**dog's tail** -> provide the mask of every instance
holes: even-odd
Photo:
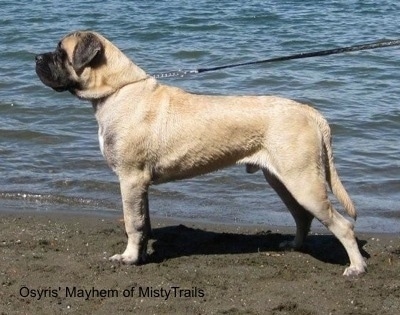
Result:
[[[335,168],[332,149],[331,143],[332,143],[331,131],[328,122],[320,115],[318,113],[316,118],[322,134],[323,138],[323,147],[324,153],[323,162],[325,166],[325,172],[326,180],[332,192],[336,197],[342,205],[348,214],[356,221],[357,215],[356,210],[354,205],[350,197],[344,187]]]

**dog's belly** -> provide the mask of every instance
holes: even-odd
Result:
[[[189,178],[219,170],[233,165],[237,163],[243,164],[246,161],[258,165],[256,156],[261,155],[259,146],[250,147],[242,146],[230,146],[222,145],[219,147],[192,147],[182,148],[178,151],[175,151],[173,155],[166,155],[152,167],[152,179],[154,184],[159,184],[165,182]]]

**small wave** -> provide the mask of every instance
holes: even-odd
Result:
[[[75,197],[59,195],[45,194],[40,194],[25,192],[0,192],[0,200],[6,200],[21,201],[33,203],[46,204],[64,205],[73,206],[82,206],[99,207],[104,208],[115,209],[115,205],[110,202],[102,200],[97,200],[79,197]]]
[[[8,141],[12,140],[17,141],[34,141],[34,140],[40,143],[46,143],[44,144],[55,143],[59,143],[59,137],[57,137],[51,134],[30,130],[6,130],[2,129],[0,130],[1,136],[1,138],[7,139]]]

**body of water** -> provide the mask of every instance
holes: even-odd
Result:
[[[75,98],[68,93],[57,93],[43,85],[35,74],[34,56],[38,53],[53,50],[61,37],[76,29],[91,29],[104,34],[149,73],[214,66],[263,59],[302,52],[334,48],[385,39],[400,38],[400,4],[396,1],[247,1],[243,3],[232,1],[169,1],[32,1],[26,2],[2,1],[0,21],[0,209],[23,210],[122,213],[117,178],[107,166],[98,147],[97,126],[90,104]],[[394,47],[346,54],[230,69],[182,78],[161,79],[164,83],[179,86],[192,92],[212,94],[275,94],[311,103],[328,118],[333,131],[333,146],[339,173],[358,210],[357,230],[400,233],[400,48]],[[149,195],[152,215],[231,223],[252,223],[274,225],[294,225],[293,219],[273,190],[266,184],[261,173],[250,175],[241,167],[233,167],[206,176],[152,187]]]

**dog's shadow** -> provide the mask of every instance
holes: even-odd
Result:
[[[159,228],[155,228],[152,232],[152,237],[151,246],[153,250],[148,258],[148,262],[160,263],[166,260],[185,256],[200,255],[236,254],[266,252],[281,252],[285,250],[280,246],[283,242],[293,240],[294,236],[289,234],[272,233],[271,231],[248,234],[217,232],[191,228],[184,225],[177,225]],[[338,240],[332,235],[309,235],[301,252],[308,254],[321,261],[334,264],[345,265],[349,264],[349,259],[344,248]],[[364,240],[358,240],[358,244],[361,252],[364,257],[369,258],[370,256],[362,247],[368,242]]]

